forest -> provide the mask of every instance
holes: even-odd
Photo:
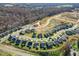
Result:
[[[45,17],[49,16],[53,16],[53,15],[63,12],[70,11],[73,9],[71,8],[57,8],[53,7],[55,8],[51,7],[47,8],[35,9],[24,8],[16,7],[0,7],[0,33],[2,33],[8,30],[10,30],[16,27],[17,27],[17,28],[27,24],[31,23],[35,21],[40,20]]]

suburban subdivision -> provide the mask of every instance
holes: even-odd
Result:
[[[0,3],[0,56],[79,56],[79,4],[77,3]]]

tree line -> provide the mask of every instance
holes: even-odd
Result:
[[[35,21],[40,20],[45,17],[47,16],[51,16],[59,13],[67,11],[71,11],[71,8],[52,8],[54,7],[49,8],[35,9],[24,8],[16,7],[1,7],[0,10],[0,33],[5,32],[7,30],[9,30],[16,27],[18,28],[19,25],[19,27],[30,23],[31,23]]]

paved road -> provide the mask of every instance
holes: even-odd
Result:
[[[9,35],[6,36],[0,39],[0,44],[9,38]]]
[[[4,42],[8,37],[9,36],[5,36],[5,37],[0,39],[1,40],[0,43]],[[22,52],[18,52],[15,50],[16,51],[12,50],[11,47],[6,47],[9,49],[11,49],[10,51],[13,52],[19,53],[20,54]],[[52,16],[47,22],[45,26],[47,26],[49,23],[51,19],[52,21]],[[73,29],[77,27],[77,25],[75,25],[70,29],[74,28]],[[19,34],[17,33],[19,32],[23,29],[20,30],[15,33]],[[27,55],[25,53],[22,54]],[[5,50],[9,51],[7,49]],[[67,30],[68,30],[68,29],[67,28]],[[61,31],[62,33],[62,30]],[[63,44],[63,46],[64,46],[64,45]],[[4,46],[4,48],[5,48],[5,47]],[[57,50],[57,49],[56,48],[56,50]]]

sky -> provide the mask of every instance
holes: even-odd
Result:
[[[0,0],[0,3],[79,3],[79,0]]]

